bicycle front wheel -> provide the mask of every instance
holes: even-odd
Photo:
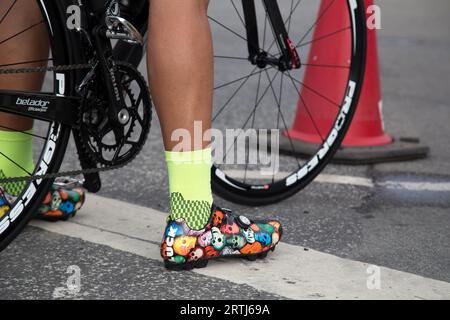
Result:
[[[244,9],[239,1],[211,1],[209,16],[215,40],[215,90],[213,120],[214,127],[224,133],[225,143],[214,145],[214,157],[215,165],[212,170],[212,182],[215,193],[231,201],[248,205],[264,205],[277,202],[291,196],[309,184],[330,161],[342,142],[356,109],[364,77],[366,45],[365,5],[363,0],[298,0],[278,1],[278,6],[290,38],[300,57],[302,67],[285,70],[265,61],[279,61],[282,52],[271,24],[270,13],[262,1],[254,1],[259,36],[257,49],[259,61],[249,61],[249,48],[256,45],[246,38],[250,27],[247,20],[249,12]],[[301,152],[295,148],[299,145],[295,140],[302,140],[309,152]],[[277,141],[284,141],[284,150],[280,154]],[[301,134],[290,130],[295,121],[295,127],[301,128]],[[217,136],[212,139],[217,143]]]
[[[17,161],[17,149],[12,141],[7,145],[2,141],[3,148],[0,152],[3,166],[0,170],[0,185],[3,195],[9,203],[2,202],[0,206],[0,251],[4,249],[21,231],[37,211],[52,183],[52,179],[34,179],[34,177],[58,172],[62,162],[70,136],[70,127],[60,123],[28,118],[14,114],[14,108],[35,108],[39,110],[45,107],[46,100],[34,98],[44,93],[46,97],[72,95],[74,90],[73,81],[69,71],[53,71],[45,72],[46,67],[71,64],[70,54],[77,54],[66,49],[68,42],[65,15],[70,2],[45,0],[31,1],[2,0],[0,4],[0,105],[3,109],[0,115],[0,130],[14,133],[17,139],[32,139],[32,163],[25,166]],[[18,129],[18,122],[33,124],[33,130]],[[21,181],[7,182],[10,178],[21,178]],[[11,168],[15,168],[16,176],[10,176]],[[13,95],[20,98],[13,101],[9,98]]]

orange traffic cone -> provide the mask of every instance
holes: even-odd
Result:
[[[349,33],[340,33],[335,35],[333,44],[321,41],[313,41],[336,30],[340,30],[350,23],[343,18],[349,16],[344,14],[347,9],[346,1],[338,1],[333,4],[333,10],[328,10],[326,19],[320,19],[315,28],[302,88],[301,94],[303,98],[298,103],[296,118],[292,127],[280,138],[280,148],[290,152],[293,148],[286,135],[290,136],[294,143],[295,151],[301,154],[309,154],[317,149],[311,146],[321,142],[317,130],[325,135],[332,126],[335,114],[331,115],[327,111],[330,106],[328,102],[314,92],[311,88],[328,87],[327,96],[336,102],[341,96],[347,80],[345,72],[331,68],[319,73],[311,69],[317,63],[317,59],[322,58],[329,64],[340,65],[346,52],[339,53],[339,48],[348,48],[351,40]],[[365,79],[357,110],[349,130],[343,142],[342,147],[335,156],[334,161],[355,164],[361,164],[414,159],[426,157],[429,151],[428,147],[420,145],[417,139],[406,138],[396,139],[385,133],[382,115],[382,104],[377,45],[376,29],[368,29],[367,40],[367,61]],[[319,11],[320,15],[330,4],[330,0],[322,0]],[[308,105],[314,106],[308,110],[302,106],[302,101],[308,101]],[[373,4],[373,0],[366,0],[367,7]],[[312,125],[311,116],[315,121]]]

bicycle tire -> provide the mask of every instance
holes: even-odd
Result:
[[[303,168],[294,172],[282,180],[278,181],[272,185],[252,184],[247,184],[235,179],[224,172],[216,166],[213,166],[211,173],[212,177],[212,186],[215,193],[223,198],[232,202],[244,205],[253,206],[270,205],[286,199],[294,195],[307,186],[315,179],[331,160],[336,152],[340,147],[350,126],[352,120],[356,110],[363,83],[365,71],[366,47],[366,16],[364,2],[363,0],[348,0],[349,16],[352,17],[352,6],[357,5],[353,21],[354,36],[352,39],[352,44],[356,48],[354,52],[349,73],[349,83],[353,80],[356,84],[352,102],[341,130],[335,140],[325,157],[319,158],[318,153],[321,148],[319,147],[317,153],[313,155],[310,159],[318,159],[319,163],[310,171],[306,175],[302,174],[302,177],[296,179],[295,183],[287,183],[288,178],[292,180],[292,176],[298,174]],[[309,163],[309,159],[305,164]]]
[[[66,28],[66,11],[68,6],[73,4],[69,1],[36,0],[40,8],[43,21],[46,25],[52,54],[52,58],[54,66],[61,65],[65,65],[77,62],[77,58],[82,56],[78,46],[74,45],[78,38]],[[6,248],[22,231],[34,216],[51,186],[54,180],[52,179],[31,181],[23,190],[11,207],[0,219],[0,251]],[[70,127],[57,123],[52,123],[49,127],[48,140],[36,163],[36,168],[33,174],[36,174],[40,168],[47,166],[47,173],[54,173],[58,172],[63,160],[69,140],[71,131]],[[54,75],[54,92],[63,95],[75,95],[74,78],[74,74],[69,71],[56,72],[55,70]]]

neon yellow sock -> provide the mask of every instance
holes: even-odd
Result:
[[[0,130],[0,178],[13,177],[19,177],[28,175],[28,172],[32,172],[34,168],[32,153],[32,141],[31,130],[26,132],[26,133]],[[8,183],[3,186],[8,194],[15,196],[19,195],[27,182],[16,182],[14,183]],[[17,166],[14,162],[18,164]],[[21,169],[18,165],[22,167]],[[26,173],[23,169],[27,171]]]
[[[189,152],[174,152],[166,151],[165,155],[168,169],[170,198],[170,219],[175,220],[180,218],[184,219],[189,227],[194,230],[200,230],[205,227],[209,220],[213,201],[211,187],[211,168],[212,164],[211,157],[211,148]]]

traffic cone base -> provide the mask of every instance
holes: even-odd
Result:
[[[376,146],[380,146],[387,145],[393,143],[394,139],[390,135],[386,134],[381,135],[372,137],[350,136],[345,140],[345,144],[342,146],[349,147],[353,147]],[[291,139],[298,140],[314,144],[318,144],[321,143],[320,138],[317,134],[309,134],[304,132],[292,130],[288,130],[282,134],[287,137],[291,137]],[[363,131],[368,128],[368,126],[362,128]]]
[[[349,147],[341,146],[336,153],[332,160],[333,163],[351,165],[365,165],[390,162],[404,161],[408,161],[426,158],[430,150],[428,146],[421,144],[419,140],[415,138],[401,138],[391,140],[391,143],[379,146],[353,147]],[[290,139],[284,135],[281,135],[279,145],[281,154],[294,155],[307,158],[318,152],[320,145],[302,140],[298,139]]]

